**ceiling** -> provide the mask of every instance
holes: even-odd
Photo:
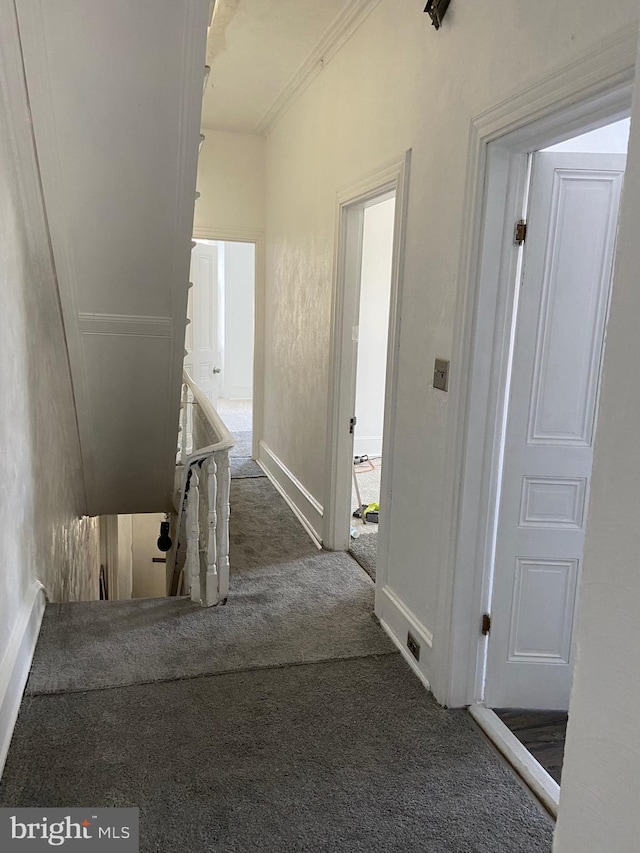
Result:
[[[202,127],[211,129],[254,133],[263,131],[265,118],[314,50],[354,6],[354,0],[217,0],[207,46],[207,63],[211,68],[203,103]]]

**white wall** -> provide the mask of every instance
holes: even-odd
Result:
[[[637,718],[640,695],[640,573],[639,569],[640,539],[639,511],[640,503],[640,387],[634,372],[640,360],[640,289],[637,284],[640,255],[637,226],[640,215],[640,92],[636,81],[631,133],[620,220],[620,229],[604,364],[585,550],[580,610],[577,628],[577,655],[564,761],[560,809],[554,849],[557,853],[600,853],[605,850],[636,853],[640,836],[640,811],[637,806],[640,772],[640,729]]]
[[[364,216],[363,248],[360,298],[356,393],[356,410],[357,422],[354,441],[354,454],[381,455],[384,412],[386,362],[391,281],[391,269],[394,225],[395,199],[390,199],[365,209]]]
[[[0,0],[0,58],[0,290],[3,299],[0,314],[1,367],[0,372],[0,596],[0,663],[19,615],[30,582],[37,578],[43,582],[52,601],[98,598],[98,529],[95,520],[77,517],[82,500],[82,483],[78,440],[63,327],[37,175],[12,1]]]
[[[38,633],[44,600],[35,581],[41,581],[52,601],[98,598],[99,552],[97,522],[77,516],[83,501],[78,434],[56,280],[51,263],[51,249],[43,209],[27,104],[14,5],[10,0],[0,0],[0,231],[0,291],[3,300],[0,315],[0,527],[0,773],[3,766]]]
[[[199,237],[221,238],[251,232],[261,232],[264,228],[264,138],[253,134],[223,132],[204,129],[203,133],[206,138],[199,156],[197,190],[202,194],[195,205],[194,233]]]
[[[222,285],[224,294],[224,397],[231,399],[251,399],[253,391],[254,310],[255,262],[255,245],[250,243],[226,242],[223,249],[224,263],[224,276]]]
[[[133,574],[133,598],[154,598],[166,596],[166,563],[153,562],[153,558],[166,558],[166,554],[158,549],[156,544],[160,530],[160,524],[165,518],[165,514],[137,514],[132,516],[132,552]]]
[[[452,428],[448,395],[434,390],[431,381],[434,357],[451,358],[458,281],[470,120],[596,43],[600,38],[636,24],[638,0],[619,0],[602,15],[599,0],[568,0],[562,3],[538,4],[496,0],[491,5],[465,0],[452,4],[442,29],[436,32],[422,11],[423,4],[382,0],[357,31],[290,108],[267,138],[266,320],[264,441],[305,491],[320,505],[324,502],[331,314],[337,194],[412,148],[404,276],[404,294],[398,358],[396,452],[392,483],[393,501],[390,520],[389,587],[403,611],[398,636],[406,641],[406,614],[434,633],[440,575],[450,556],[451,507],[441,498],[454,473],[444,467],[446,440]],[[429,677],[429,648],[420,659]]]
[[[630,119],[626,119],[569,139],[543,150],[555,152],[586,153],[622,153],[626,155],[629,135]]]
[[[100,529],[100,563],[105,569],[109,600],[129,600],[132,596],[132,515],[109,515],[100,517],[99,521]]]

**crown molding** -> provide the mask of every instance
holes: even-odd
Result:
[[[504,100],[475,116],[472,121],[472,132],[487,143],[493,139],[503,136],[543,116],[563,103],[584,101],[604,90],[613,91],[616,85],[627,86],[633,81],[638,47],[639,23],[637,20],[576,54],[570,62],[553,67],[548,74],[513,93]]]
[[[333,22],[309,55],[283,89],[255,129],[255,133],[267,135],[282,117],[289,108],[361,25],[381,0],[350,0],[341,13]]]

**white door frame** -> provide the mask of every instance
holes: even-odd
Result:
[[[349,433],[349,420],[354,415],[356,382],[356,354],[353,346],[352,329],[358,323],[364,209],[392,193],[396,197],[392,264],[383,438],[385,460],[381,480],[381,498],[386,518],[390,516],[392,466],[394,454],[394,445],[399,336],[401,312],[404,250],[411,151],[407,151],[402,158],[370,174],[357,184],[339,193],[337,199],[334,286],[332,300],[332,327],[329,402],[328,411],[327,476],[325,489],[323,545],[330,550],[347,550],[350,542],[350,531],[353,436]],[[383,520],[379,529],[377,578],[382,584],[385,580],[388,549],[388,529]]]
[[[194,239],[200,239],[223,242],[242,242],[255,244],[254,305],[254,354],[253,377],[252,428],[252,458],[258,459],[260,441],[263,435],[265,386],[264,377],[265,322],[264,252],[264,233],[256,231],[240,231],[194,227],[193,232]]]
[[[529,153],[629,115],[637,46],[637,30],[617,34],[540,82],[473,120],[471,128],[459,294],[452,365],[451,430],[447,451],[448,470],[453,472],[446,499],[451,501],[453,523],[439,593],[435,633],[439,640],[433,663],[432,684],[437,700],[453,708],[482,701],[487,640],[481,635],[481,619],[491,599],[489,566],[496,518],[495,509],[500,478],[498,444],[504,412],[504,394],[513,300],[521,254],[513,246],[513,227],[526,205]]]

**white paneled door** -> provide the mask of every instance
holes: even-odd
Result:
[[[192,251],[191,262],[191,277],[192,287],[189,292],[188,317],[191,322],[187,327],[185,345],[187,352],[184,362],[186,369],[210,401],[216,406],[219,393],[219,381],[221,362],[219,334],[218,281],[218,246],[205,242],[198,242]]]
[[[565,710],[568,706],[573,666],[574,626],[580,580],[601,362],[625,159],[624,155],[548,153],[534,155],[528,228],[515,331],[505,435],[500,505],[497,530],[485,692],[486,706]]]

